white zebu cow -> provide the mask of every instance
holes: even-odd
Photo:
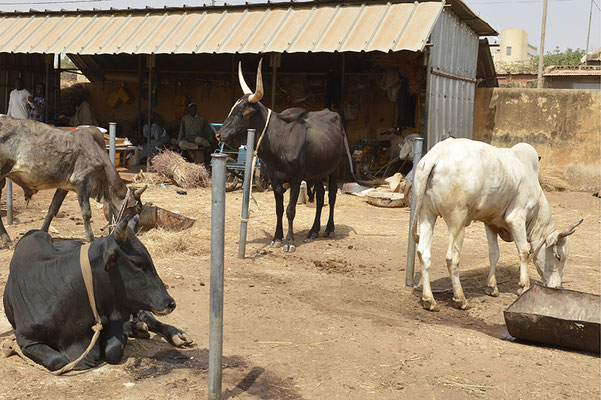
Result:
[[[527,268],[529,260],[533,259],[538,272],[548,287],[560,287],[568,253],[568,237],[583,220],[579,221],[562,232],[557,230],[552,219],[550,208],[538,181],[538,156],[533,147],[525,143],[518,144],[511,148],[497,148],[481,142],[453,138],[437,143],[418,163],[414,180],[416,200],[416,211],[412,222],[412,233],[418,246],[417,252],[423,266],[423,306],[432,311],[436,305],[430,286],[429,270],[431,263],[431,249],[434,225],[438,216],[442,216],[448,227],[449,239],[446,261],[451,278],[454,295],[453,299],[459,308],[465,309],[468,304],[461,286],[458,267],[460,251],[463,243],[465,227],[473,221],[481,221],[485,224],[489,248],[490,270],[487,284],[486,293],[493,296],[499,295],[494,271],[499,257],[497,234],[505,241],[516,243],[520,259],[520,295],[530,284]],[[419,220],[420,235],[416,231],[416,216]]]

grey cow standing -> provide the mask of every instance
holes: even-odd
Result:
[[[68,191],[76,192],[82,215],[87,239],[91,241],[95,238],[90,224],[91,212],[89,200],[90,196],[100,202],[106,202],[116,211],[120,210],[127,193],[127,187],[108,158],[103,135],[97,128],[86,128],[69,131],[53,127],[37,121],[17,119],[0,114],[0,191],[7,177],[24,189],[26,201],[39,190],[56,189],[49,209],[41,230],[47,232],[53,218],[57,213]],[[11,242],[10,238],[0,218],[0,248],[8,248]],[[138,212],[142,209],[139,198],[145,187],[134,193],[137,203],[134,207]]]

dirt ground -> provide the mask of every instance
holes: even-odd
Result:
[[[435,293],[440,312],[427,312],[420,307],[420,288],[405,287],[405,273],[409,209],[377,208],[352,195],[339,195],[336,207],[336,238],[304,243],[302,239],[312,224],[314,209],[302,204],[296,209],[297,251],[291,254],[267,247],[273,234],[275,218],[272,192],[256,193],[248,233],[247,260],[237,259],[242,192],[227,193],[224,330],[223,399],[453,399],[476,398],[505,399],[592,399],[600,397],[601,370],[599,356],[517,342],[508,336],[502,312],[516,299],[519,263],[514,244],[502,242],[498,274],[500,297],[488,297],[483,293],[488,267],[487,245],[482,223],[468,227],[461,259],[461,279],[471,308],[463,312],[453,307],[450,291]],[[175,349],[159,338],[129,341],[122,363],[59,377],[30,366],[17,357],[0,360],[0,399],[66,398],[89,399],[194,399],[207,397],[209,310],[210,188],[190,190],[179,196],[176,186],[153,186],[146,191],[143,200],[196,219],[196,226],[183,233],[150,232],[140,235],[153,257],[159,273],[178,305],[176,311],[161,320],[183,329],[196,343],[191,349]],[[571,252],[564,278],[564,287],[599,294],[601,280],[600,261],[600,200],[589,193],[547,193],[557,225],[562,228],[582,217],[584,221],[571,239]],[[41,225],[52,195],[50,191],[38,193],[26,208],[20,189],[15,190],[16,223],[7,229],[13,239]],[[75,195],[69,194],[50,231],[54,236],[68,238],[85,236]],[[432,287],[443,290],[451,287],[444,259],[448,231],[440,219],[434,235]],[[0,251],[0,288],[6,284],[12,249]],[[93,226],[98,237],[105,222],[98,204],[93,203]],[[0,313],[0,341],[12,331],[2,309]],[[531,280],[540,281],[534,267],[530,267]],[[327,207],[321,224],[325,228]]]

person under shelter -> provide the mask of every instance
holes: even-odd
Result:
[[[205,117],[197,114],[197,105],[191,102],[188,107],[189,113],[182,118],[177,142],[179,147],[186,150],[196,150],[200,147],[210,147],[211,145],[210,141],[212,138],[212,131]]]
[[[26,89],[24,87],[23,79],[19,77],[14,81],[15,89],[10,92],[9,104],[8,105],[7,115],[15,118],[22,119],[28,119],[29,113],[29,107],[31,107],[28,100],[31,95],[31,93]]]

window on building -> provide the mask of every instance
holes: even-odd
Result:
[[[508,46],[506,49],[506,54],[507,56],[511,56],[512,47]]]

